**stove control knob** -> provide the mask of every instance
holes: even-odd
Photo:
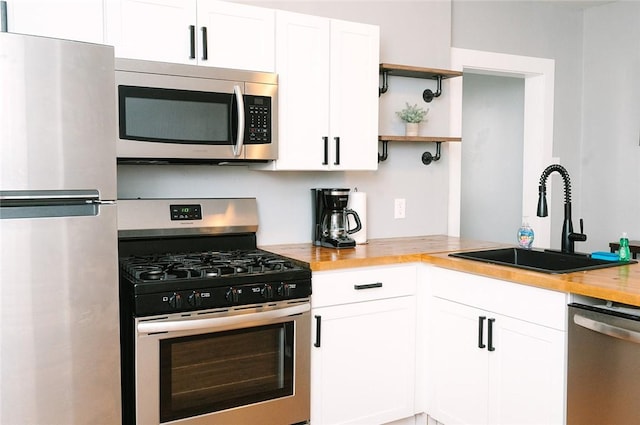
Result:
[[[226,295],[227,302],[228,301],[234,303],[238,303],[239,299],[239,291],[235,288],[231,287],[227,290]]]
[[[194,290],[188,298],[188,302],[191,306],[198,307],[202,305],[202,300],[200,292]]]
[[[265,284],[261,292],[263,297],[268,300],[273,299],[273,296],[274,294],[272,286],[269,284]]]
[[[169,304],[172,308],[177,309],[182,307],[182,297],[180,293],[173,293],[173,295],[169,297],[169,301],[168,299]]]
[[[280,296],[286,297],[290,297],[292,294],[292,287],[291,285],[287,283],[283,283],[278,289],[278,292]]]

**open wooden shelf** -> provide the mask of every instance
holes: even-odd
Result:
[[[379,135],[378,138],[379,141],[407,142],[461,142],[461,137],[439,137],[429,136],[425,137],[421,136],[406,136],[384,135]]]
[[[441,95],[441,86],[442,80],[462,76],[463,72],[448,70],[395,64],[381,63],[379,66],[379,71],[383,78],[382,87],[379,88],[379,96],[388,91],[388,76],[407,77],[425,79],[432,79],[437,81],[437,91],[435,92],[429,89],[425,89],[423,93],[423,100],[428,103]],[[386,161],[388,154],[388,142],[432,142],[436,143],[436,152],[435,156],[426,151],[422,156],[422,161],[425,165],[429,165],[433,161],[439,161],[441,154],[441,142],[461,142],[461,137],[409,136],[379,135],[378,140],[382,142],[383,148],[382,154],[378,153],[378,162]]]
[[[442,81],[449,78],[463,76],[463,72],[448,70],[393,64],[380,63],[379,68],[379,72],[382,76],[382,87],[379,87],[379,96],[387,92],[389,87],[388,82],[388,77],[393,76],[406,77],[437,80],[437,89],[434,93],[431,89],[425,89],[423,93],[423,100],[428,103],[441,95]]]
[[[428,165],[434,161],[438,161],[441,156],[441,142],[460,142],[462,137],[443,137],[425,136],[427,137],[419,136],[405,136],[379,135],[378,140],[382,142],[383,146],[382,154],[378,153],[378,163],[386,160],[388,156],[388,142],[432,142],[436,143],[436,152],[435,156],[428,152],[423,153],[422,158],[423,164]]]
[[[412,66],[393,64],[381,63],[379,67],[380,74],[386,72],[388,75],[406,77],[429,79],[437,79],[439,75],[443,79],[458,77],[463,75],[463,72],[432,68],[428,68]]]

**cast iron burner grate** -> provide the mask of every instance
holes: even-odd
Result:
[[[260,250],[235,250],[233,251],[209,251],[194,253],[138,255],[120,258],[121,268],[128,277],[137,282],[174,280],[175,279],[198,279],[242,275],[256,275],[300,269],[288,259]]]

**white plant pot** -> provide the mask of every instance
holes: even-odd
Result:
[[[405,123],[405,135],[408,136],[418,136],[419,132],[419,123]]]

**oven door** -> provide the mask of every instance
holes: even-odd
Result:
[[[136,319],[136,415],[138,424],[243,424],[254,423],[279,425],[306,422],[310,416],[309,364],[310,360],[310,302],[286,302],[193,314]]]

